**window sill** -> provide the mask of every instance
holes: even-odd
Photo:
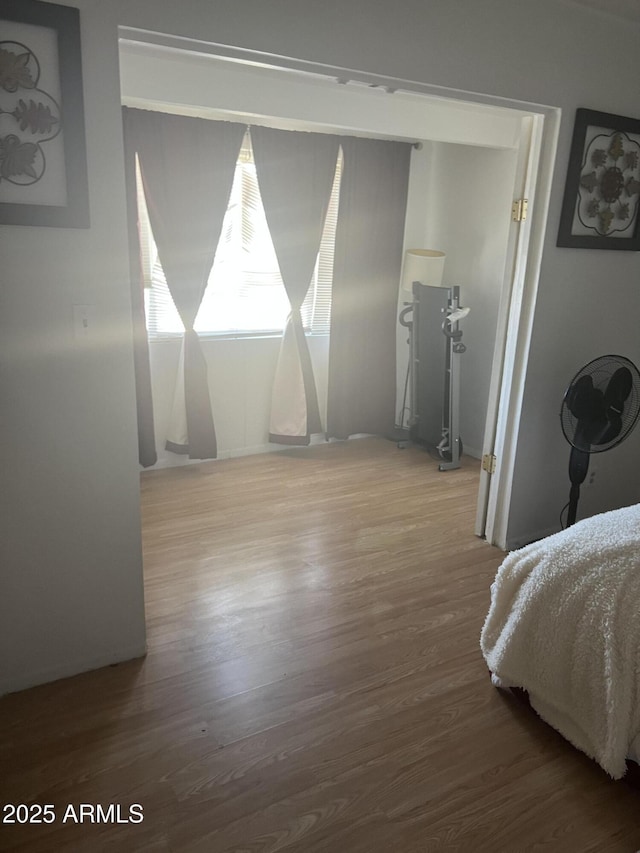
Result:
[[[276,339],[282,339],[282,331],[275,331],[257,332],[232,332],[210,333],[199,333],[200,340],[206,342],[237,340]],[[168,334],[163,335],[158,335],[148,338],[149,343],[171,343],[182,340],[182,333]],[[305,337],[329,337],[329,332],[319,332],[305,331]]]

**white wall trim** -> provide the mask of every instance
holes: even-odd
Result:
[[[503,97],[486,95],[481,93],[388,76],[341,66],[319,63],[292,57],[253,50],[220,43],[207,42],[196,39],[125,26],[118,26],[120,40],[134,44],[147,45],[175,51],[185,51],[237,63],[278,70],[286,70],[319,78],[334,77],[344,83],[362,84],[368,87],[376,86],[393,91],[400,89],[434,97],[513,110],[519,110],[527,113],[547,110],[545,105],[525,102]]]
[[[498,466],[489,496],[487,537],[490,542],[505,550],[509,547],[508,530],[519,434],[540,275],[556,156],[561,114],[560,109],[550,109],[538,131],[540,135],[540,148],[530,235],[526,258],[526,265],[521,293],[517,297],[517,316],[510,317],[507,335],[507,358],[510,348],[513,367],[507,388],[505,379],[502,387],[495,444]]]
[[[177,454],[164,450],[158,450],[158,461],[152,466],[146,469],[150,471],[212,462],[258,454],[283,452],[294,447],[299,450],[328,443],[323,434],[310,435],[310,445],[281,445],[269,443],[219,451],[216,459],[191,459],[185,455]]]

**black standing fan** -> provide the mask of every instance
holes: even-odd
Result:
[[[580,489],[588,470],[590,454],[609,450],[622,442],[634,428],[640,412],[640,373],[635,365],[625,357],[617,355],[606,355],[597,358],[585,365],[574,377],[565,394],[560,414],[562,430],[571,447],[569,470],[571,485],[567,519],[567,527],[575,522]]]

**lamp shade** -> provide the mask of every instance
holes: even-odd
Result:
[[[413,282],[418,282],[423,285],[442,286],[444,263],[446,256],[444,252],[430,249],[410,249],[406,251],[404,262],[401,289],[406,295],[413,294]]]

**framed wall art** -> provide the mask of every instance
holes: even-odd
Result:
[[[557,242],[559,247],[589,248],[640,251],[640,120],[584,109],[577,109]]]
[[[30,0],[0,0],[0,224],[89,227],[89,217],[79,18],[77,8]]]

